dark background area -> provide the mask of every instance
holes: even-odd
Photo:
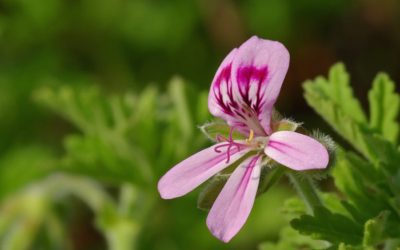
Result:
[[[395,81],[400,81],[400,29],[400,3],[394,0],[376,1],[371,0],[335,1],[320,2],[316,0],[308,1],[273,0],[227,1],[189,1],[183,0],[161,1],[94,0],[54,1],[2,0],[0,4],[0,127],[3,132],[2,148],[15,142],[17,137],[20,141],[29,140],[34,130],[44,137],[49,126],[54,127],[53,121],[44,124],[40,115],[27,109],[32,89],[44,84],[99,84],[107,91],[141,90],[150,83],[162,86],[175,74],[179,74],[192,83],[197,89],[206,90],[219,64],[227,53],[252,35],[280,41],[286,45],[291,54],[291,63],[277,107],[284,113],[296,119],[309,120],[310,111],[302,97],[301,83],[305,80],[327,72],[330,65],[337,61],[343,61],[348,67],[357,96],[366,101],[366,93],[375,74],[380,70],[388,72]]]

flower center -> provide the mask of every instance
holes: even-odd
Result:
[[[216,139],[218,143],[219,142],[226,142],[220,145],[219,145],[214,148],[214,152],[221,153],[223,148],[227,148],[226,151],[226,163],[229,163],[231,155],[240,151],[244,148],[249,147],[253,148],[258,150],[264,148],[265,144],[269,141],[267,137],[258,137],[254,138],[254,131],[250,129],[249,137],[244,141],[245,143],[234,141],[232,135],[233,135],[234,127],[230,128],[229,138],[227,138],[221,135],[217,135]]]

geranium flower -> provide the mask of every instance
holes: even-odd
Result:
[[[325,147],[315,139],[302,134],[290,131],[272,131],[271,120],[273,106],[278,96],[289,65],[289,54],[286,48],[279,42],[261,39],[254,36],[247,41],[238,48],[233,49],[223,61],[216,73],[210,89],[208,103],[210,112],[215,116],[224,119],[231,128],[229,139],[222,136],[217,136],[217,144],[198,152],[170,169],[159,181],[158,188],[162,198],[171,199],[185,195],[213,176],[222,171],[236,161],[240,162],[229,178],[210,210],[207,219],[207,226],[214,236],[225,242],[230,241],[243,226],[249,215],[255,199],[258,187],[263,160],[269,158],[291,169],[299,171],[326,168],[329,160],[328,153]],[[246,136],[247,140],[236,140],[231,137],[234,129]]]

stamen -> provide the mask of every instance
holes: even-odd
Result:
[[[246,143],[249,143],[253,140],[254,136],[254,132],[251,128],[250,130],[249,137],[250,138],[246,139]]]

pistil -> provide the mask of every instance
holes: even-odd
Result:
[[[219,142],[227,142],[223,144],[215,147],[214,150],[215,152],[220,153],[222,152],[221,149],[227,147],[226,153],[227,157],[226,163],[229,163],[231,154],[231,151],[232,147],[236,147],[237,151],[241,151],[242,147],[247,147],[248,145],[236,142],[233,139],[233,133],[234,129],[232,126],[230,129],[229,138],[227,138],[221,135],[217,135],[215,139]],[[251,140],[253,136],[251,136],[251,139],[249,138]]]

